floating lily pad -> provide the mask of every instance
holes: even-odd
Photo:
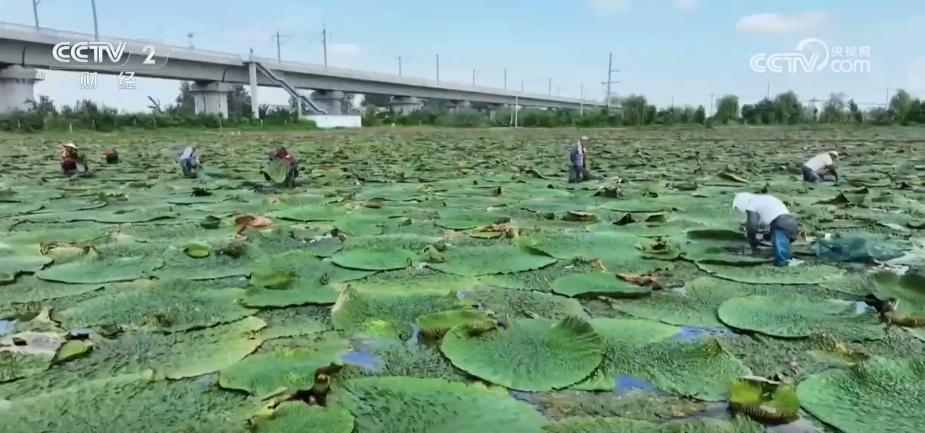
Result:
[[[441,227],[456,230],[466,230],[491,224],[500,222],[508,218],[503,215],[484,211],[460,210],[447,210],[440,212],[436,223]]]
[[[73,284],[93,284],[118,282],[136,280],[157,269],[163,265],[163,261],[155,258],[142,257],[126,258],[104,259],[89,257],[79,261],[52,266],[36,273],[37,277],[44,280]]]
[[[858,312],[858,305],[853,302],[791,294],[785,296],[755,295],[727,300],[718,308],[718,318],[727,325],[739,329],[758,332],[772,336],[790,338],[807,337],[815,333],[826,333],[852,340],[868,340],[885,338],[884,328],[875,313],[864,308]]]
[[[332,363],[339,363],[341,355],[349,350],[345,342],[329,342],[307,347],[254,354],[220,371],[219,383],[223,388],[242,390],[261,398],[282,391],[308,390],[313,386],[316,369],[328,366]]]
[[[846,433],[866,433],[880,431],[888,431],[898,433],[917,433],[925,423],[925,413],[918,409],[920,397],[925,390],[925,363],[921,360],[909,360],[875,358],[847,369],[831,370],[810,376],[799,384],[797,393],[804,409],[823,421]]]
[[[382,249],[345,250],[334,255],[331,259],[333,263],[344,268],[353,269],[375,271],[398,270],[411,266],[415,258],[415,254],[410,251],[398,248]]]
[[[134,287],[128,287],[113,293],[89,299],[56,314],[56,318],[69,328],[85,328],[114,323],[135,329],[159,330],[169,332],[182,331],[237,320],[248,316],[252,311],[239,305],[237,300],[244,295],[244,291],[239,289],[204,289],[193,283],[177,281],[167,281],[158,283],[147,283]]]
[[[757,266],[744,267],[704,264],[697,264],[701,269],[720,278],[744,283],[755,284],[811,285],[839,279],[843,277],[843,271],[835,267],[824,265],[814,265],[787,267]]]
[[[493,245],[489,246],[454,247],[445,251],[446,262],[431,264],[432,268],[455,275],[472,276],[513,273],[543,268],[556,262],[555,258],[533,252],[527,249],[508,245]]]
[[[285,403],[276,408],[270,416],[256,418],[254,424],[257,433],[286,433],[309,432],[340,433],[352,433],[354,426],[354,419],[349,411],[336,407],[311,406],[300,402]]]
[[[540,391],[566,387],[580,381],[589,375],[601,361],[602,346],[600,338],[589,324],[579,319],[570,318],[559,322],[545,319],[514,320],[507,327],[472,336],[465,327],[456,327],[446,335],[441,345],[441,350],[455,365],[471,374],[493,383],[513,389],[528,391]]]
[[[468,384],[440,379],[426,379],[406,377],[371,377],[348,380],[339,385],[329,397],[329,406],[346,407],[356,418],[356,431],[365,432],[478,433],[493,432],[542,433],[546,420],[529,405],[511,398],[506,392],[474,384]]]
[[[209,256],[211,252],[211,248],[208,244],[195,243],[191,243],[183,247],[183,252],[189,256],[193,258],[204,258]]]
[[[612,274],[600,272],[594,273],[580,273],[570,274],[559,278],[552,283],[553,292],[572,297],[595,296],[607,296],[621,298],[633,298],[646,296],[651,292],[651,288],[630,283],[618,278]]]

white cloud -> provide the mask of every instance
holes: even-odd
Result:
[[[628,0],[585,0],[586,7],[598,15],[608,15],[629,9],[630,4]]]
[[[698,0],[674,0],[674,7],[677,9],[687,11],[695,9],[698,7]]]
[[[780,13],[760,13],[748,15],[741,18],[736,25],[737,30],[744,32],[761,33],[790,33],[813,30],[830,20],[828,15],[822,12],[805,12],[792,14]]]

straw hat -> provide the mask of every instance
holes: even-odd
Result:
[[[63,146],[64,148],[69,149],[78,150],[78,147],[72,142],[66,142]]]

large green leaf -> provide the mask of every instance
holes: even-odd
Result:
[[[254,422],[256,433],[301,433],[305,432],[342,433],[352,433],[354,428],[354,420],[352,415],[347,411],[341,408],[316,406],[307,405],[301,402],[285,403],[274,410],[272,414],[266,417],[258,418]]]
[[[147,273],[151,272],[163,266],[163,261],[155,258],[139,257],[105,259],[89,257],[79,261],[52,266],[46,269],[37,272],[36,276],[44,280],[58,282],[74,284],[90,284],[118,282],[135,280],[141,278]]]
[[[466,326],[459,326],[451,330],[445,337],[441,345],[441,350],[455,365],[471,374],[493,383],[517,390],[540,391],[566,387],[580,381],[589,375],[601,361],[601,340],[588,323],[576,318],[570,318],[559,322],[547,319],[513,320],[507,327],[472,336]]]
[[[843,271],[835,267],[824,265],[809,265],[789,267],[759,266],[752,266],[744,267],[698,263],[699,268],[720,278],[744,283],[757,284],[811,285],[842,278]]]
[[[445,263],[435,263],[430,266],[435,269],[455,275],[473,276],[521,272],[545,267],[556,262],[556,258],[534,253],[527,249],[508,245],[494,245],[490,246],[467,246],[450,248],[444,254],[446,258]]]
[[[574,232],[566,233],[544,234],[522,239],[521,243],[556,258],[566,260],[580,259],[585,260],[600,260],[609,272],[630,273],[645,272],[656,269],[670,267],[668,262],[653,260],[646,260],[637,248],[640,239],[631,234],[616,232],[598,232],[590,233]]]
[[[721,347],[716,340],[696,341],[688,344],[666,340],[679,332],[678,328],[654,322],[637,320],[633,321],[606,319],[597,319],[592,322],[604,341],[605,353],[601,366],[588,380],[577,385],[577,389],[602,391],[614,389],[617,377],[634,376],[650,382],[663,391],[702,400],[713,401],[723,400],[728,395],[728,387],[732,380],[750,373],[748,368]]]
[[[159,373],[170,379],[177,379],[189,377],[195,377],[220,370],[229,366],[255,351],[262,344],[262,340],[256,337],[258,332],[267,325],[264,321],[254,317],[249,317],[240,321],[214,328],[209,332],[198,333],[204,338],[196,342],[194,346],[179,346],[170,359],[160,364],[151,366]]]
[[[343,208],[332,205],[309,204],[296,207],[287,208],[275,211],[269,214],[270,217],[286,220],[305,222],[326,221],[333,221],[347,212]]]
[[[719,306],[728,299],[760,293],[766,293],[778,288],[767,289],[759,285],[750,285],[709,277],[699,277],[685,284],[682,289],[665,290],[653,292],[650,297],[624,300],[614,305],[615,309],[639,318],[659,321],[670,324],[709,328],[715,328],[724,326],[717,317],[716,311]]]
[[[151,371],[86,381],[67,387],[60,387],[32,397],[14,399],[0,405],[1,432],[81,433],[120,432],[176,433],[182,431],[194,431],[208,433],[223,433],[239,430],[248,416],[260,402],[247,401],[234,393],[204,389],[202,385],[192,381],[151,381]]]
[[[328,366],[332,363],[340,363],[341,356],[349,350],[346,342],[325,342],[311,346],[254,354],[222,370],[219,375],[219,383],[223,388],[242,390],[262,398],[283,391],[308,390],[313,386],[316,369]]]
[[[341,251],[332,257],[332,262],[339,266],[349,269],[353,269],[375,271],[396,270],[405,268],[411,266],[415,258],[415,254],[410,251],[398,248],[391,248],[387,249],[354,249]]]
[[[436,221],[437,225],[444,228],[456,230],[465,230],[500,222],[508,217],[497,213],[491,212],[467,210],[443,210]]]
[[[496,432],[541,433],[546,420],[530,406],[512,398],[502,390],[486,388],[477,384],[468,384],[437,379],[425,379],[405,377],[369,377],[349,380],[339,386],[329,397],[329,406],[346,407],[356,418],[356,431],[367,433],[473,433]]]
[[[69,328],[84,327],[91,327],[108,324],[116,324],[135,329],[157,330],[170,332],[181,331],[237,320],[249,315],[253,311],[239,305],[237,301],[245,292],[239,289],[205,289],[195,283],[177,281],[167,281],[158,283],[144,283],[86,300],[58,313],[56,317]]]
[[[360,332],[376,329],[404,337],[410,336],[413,325],[418,317],[424,314],[452,309],[460,304],[456,297],[448,292],[423,291],[411,292],[390,292],[370,291],[347,288],[341,292],[337,301],[331,310],[332,322],[337,329],[349,332]]]
[[[621,298],[632,298],[643,297],[651,293],[651,288],[647,286],[641,286],[630,283],[618,278],[612,274],[601,272],[593,273],[577,273],[566,275],[555,280],[552,284],[553,291],[559,294],[572,297],[607,296]]]
[[[888,432],[893,433],[918,433],[925,424],[925,412],[920,410],[921,396],[925,391],[925,362],[917,360],[873,358],[868,361],[846,369],[831,370],[811,376],[799,384],[797,392],[803,407],[814,416],[846,433]]]
[[[884,328],[875,314],[865,308],[859,313],[857,303],[846,301],[791,294],[783,296],[758,295],[729,299],[718,308],[718,318],[727,325],[739,329],[758,332],[772,336],[789,338],[806,337],[816,333],[825,333],[852,340],[868,340],[885,338]]]

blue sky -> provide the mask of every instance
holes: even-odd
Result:
[[[889,89],[903,88],[925,97],[925,3],[915,0],[874,2],[858,0],[712,0],[471,0],[464,2],[409,0],[350,0],[330,1],[266,0],[259,2],[240,0],[97,0],[101,35],[149,39],[184,46],[191,31],[195,47],[246,54],[251,46],[260,56],[275,57],[275,47],[270,35],[277,30],[288,37],[281,48],[285,60],[321,63],[321,26],[327,23],[331,64],[353,68],[397,73],[397,56],[402,56],[405,76],[434,77],[434,53],[441,55],[441,79],[469,83],[475,67],[478,84],[502,87],[503,71],[507,67],[509,87],[545,93],[549,76],[553,79],[553,93],[578,97],[582,83],[587,97],[603,99],[608,53],[613,51],[618,69],[616,94],[642,93],[658,105],[709,104],[711,94],[738,94],[745,103],[763,98],[770,82],[771,95],[792,89],[805,100],[814,97],[823,99],[833,92],[843,92],[865,106],[884,102]],[[757,73],[750,68],[749,59],[756,53],[791,52],[802,38],[817,37],[833,47],[870,47],[870,73],[850,74],[825,71],[809,74]],[[144,110],[149,94],[167,102],[175,97],[177,82],[140,78],[135,90],[118,90],[114,78],[101,78],[99,90],[80,90],[77,74],[51,71],[35,90],[65,104],[86,97],[126,110]],[[39,10],[42,27],[93,33],[90,0],[42,0]],[[33,24],[31,0],[0,0],[0,21]],[[283,103],[288,99],[279,91],[269,93],[270,102]]]

